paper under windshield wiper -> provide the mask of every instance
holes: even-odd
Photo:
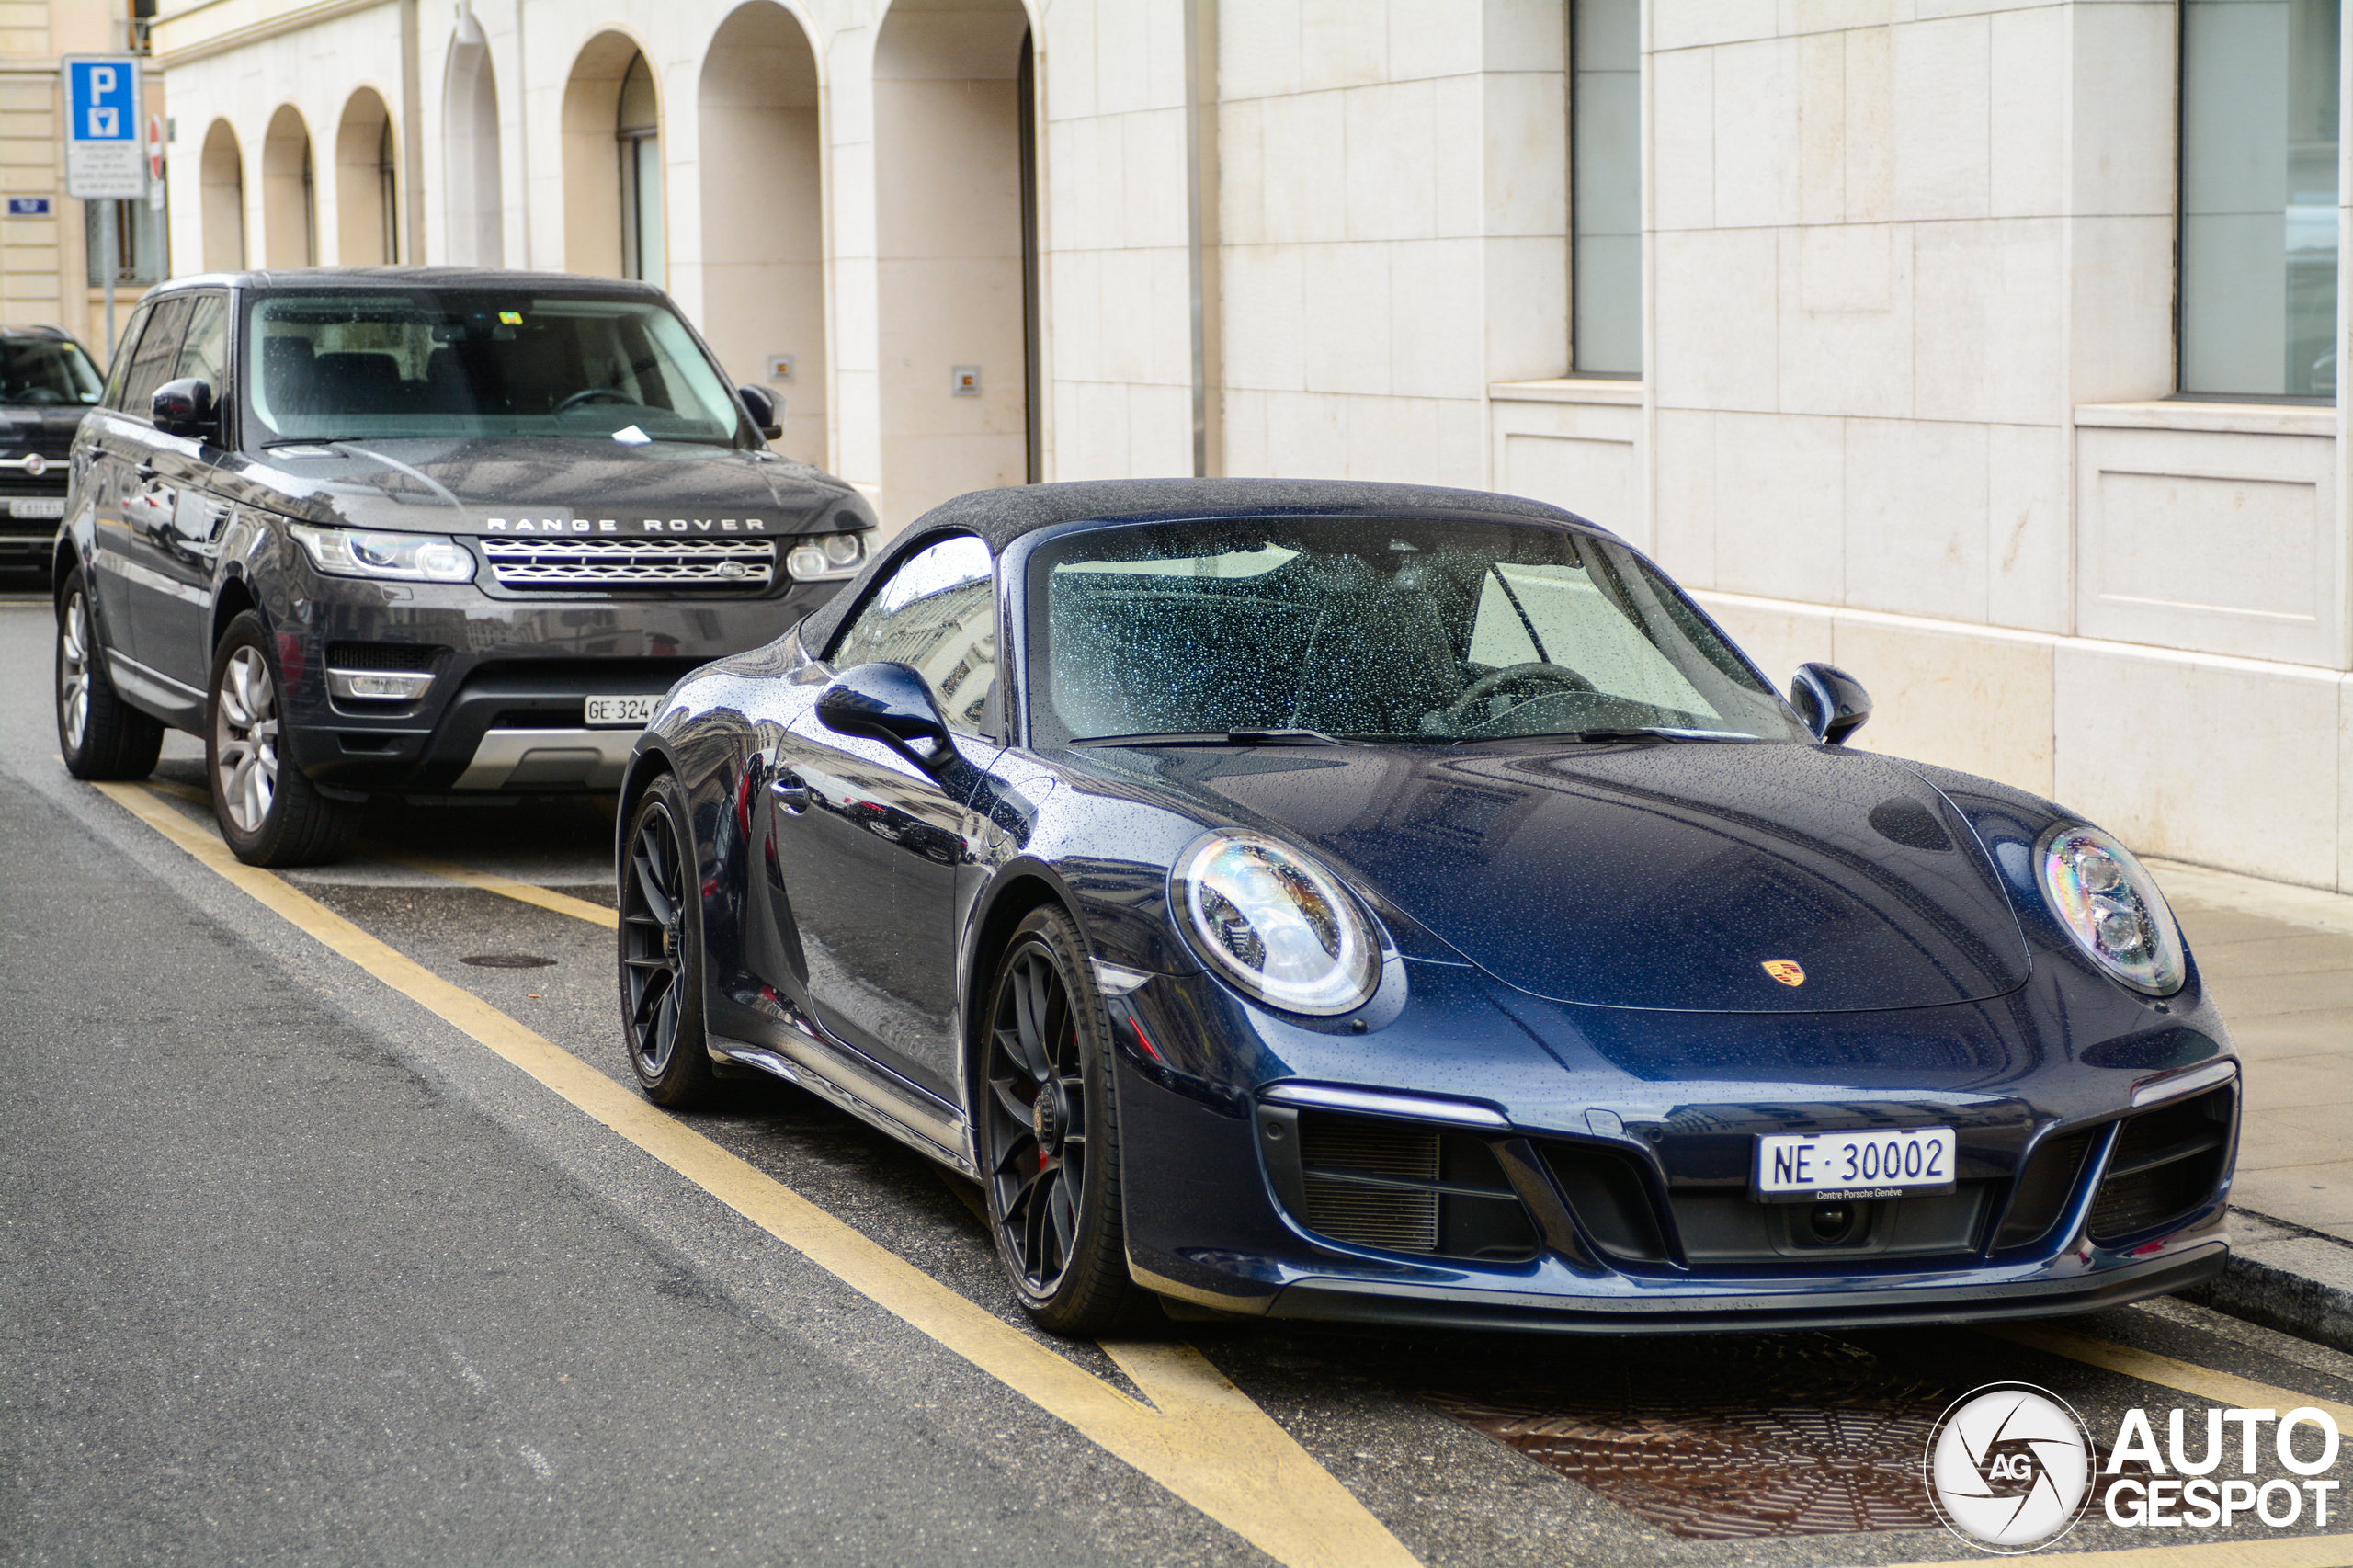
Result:
[[[1340,745],[1356,744],[1312,728],[1280,728],[1213,732],[1165,732],[1075,738],[1074,745],[1185,745],[1324,744]]]

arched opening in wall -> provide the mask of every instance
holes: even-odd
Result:
[[[963,492],[1040,478],[1036,422],[1034,70],[1027,14],[1017,0],[897,0],[884,17],[876,46],[874,103],[883,515],[887,526],[904,525],[932,506]]]
[[[397,159],[391,118],[384,101],[374,89],[363,87],[354,93],[345,108],[336,136],[337,260],[344,265],[392,264],[398,261],[398,206]]]
[[[266,132],[263,153],[264,266],[274,268],[297,267],[316,265],[313,166],[311,142],[302,116],[290,104],[275,112]]]
[[[225,119],[218,119],[209,127],[202,147],[199,165],[201,267],[206,271],[237,271],[245,267],[245,218],[242,155],[234,131]]]
[[[453,41],[445,82],[444,125],[449,260],[458,265],[504,266],[501,153],[496,87],[491,56],[478,23],[470,10],[463,17],[464,31]]]
[[[785,404],[783,449],[807,461],[826,460],[826,369],[817,72],[813,51],[799,23],[775,0],[752,0],[733,11],[713,37],[698,88],[706,334],[736,383],[767,384]]]
[[[658,86],[651,69],[632,40],[615,31],[598,34],[581,51],[567,82],[563,107],[566,270],[641,278],[661,285],[665,274]]]

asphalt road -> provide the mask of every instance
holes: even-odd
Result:
[[[261,903],[54,760],[46,605],[0,607],[0,1563],[304,1562],[1252,1563],[1267,1553],[529,1075]],[[1415,1558],[1431,1564],[1920,1562],[1969,1555],[1922,1512],[1918,1443],[1944,1403],[1979,1382],[2022,1378],[2059,1392],[2103,1435],[2125,1412],[2234,1403],[2184,1385],[2220,1376],[2264,1384],[2275,1403],[2353,1401],[2353,1359],[2176,1302],[2078,1318],[2040,1346],[1960,1330],[1626,1341],[1326,1334],[1170,1324],[1160,1341],[1200,1352]],[[423,854],[608,905],[609,822],[591,803],[530,802],[494,809],[382,811],[350,861],[284,882],[614,1082],[623,1081],[607,929],[415,869]],[[728,1111],[684,1119],[692,1130],[1029,1340],[959,1186],[894,1143],[787,1087],[752,1085]],[[195,746],[176,738],[146,801],[203,824]],[[1055,1355],[1119,1390],[1137,1387],[1102,1347],[1053,1344]],[[2094,1552],[2154,1544],[2094,1515],[2065,1544]],[[2230,1530],[2164,1532],[2192,1549],[2290,1535],[2244,1518]],[[498,953],[553,960],[526,970],[466,964]]]

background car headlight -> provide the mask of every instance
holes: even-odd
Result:
[[[2154,879],[2128,850],[2110,835],[2086,824],[2063,824],[2043,835],[2035,857],[2045,900],[2078,944],[2113,978],[2131,988],[2154,995],[2168,994],[2181,987],[2187,975],[2184,949],[2176,922]]]
[[[1349,1012],[1370,999],[1380,982],[1380,948],[1370,920],[1335,877],[1305,856],[1261,835],[1220,831],[1198,838],[1179,858],[1171,874],[1178,923],[1216,971],[1256,998],[1284,1010],[1323,1016]]]
[[[787,553],[787,569],[793,578],[803,581],[845,578],[854,575],[865,562],[867,536],[863,530],[805,538]]]
[[[473,555],[449,537],[377,533],[289,523],[289,529],[323,572],[340,575],[445,582],[470,582],[476,573]]]

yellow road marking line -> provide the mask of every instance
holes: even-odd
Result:
[[[447,881],[493,893],[611,929],[618,929],[617,911],[543,887],[426,857],[404,854],[393,857],[404,864]]]
[[[2047,1560],[2038,1556],[2035,1561],[2063,1564],[2097,1564],[2101,1568],[2344,1568],[2353,1562],[2353,1535],[2288,1537],[2268,1536],[2189,1545],[2154,1546],[2052,1555]],[[2000,1559],[1981,1555],[1971,1558],[1894,1565],[1898,1568],[1982,1568]]]
[[[2300,1393],[2137,1348],[2113,1344],[2069,1329],[2036,1323],[1978,1325],[1978,1332],[2198,1396],[2220,1405],[2235,1408],[2272,1408],[2281,1412],[2305,1405],[2331,1415],[2341,1431],[2353,1429],[2353,1406]]]
[[[969,1361],[1283,1563],[1298,1568],[1400,1568],[1418,1562],[1362,1503],[1189,1345],[1107,1342],[1105,1349],[1158,1409],[1151,1409],[1043,1346],[471,993],[432,972],[271,872],[238,862],[222,843],[133,785],[101,783],[94,786],[235,887],[391,988],[421,1005],[936,1342]]]

